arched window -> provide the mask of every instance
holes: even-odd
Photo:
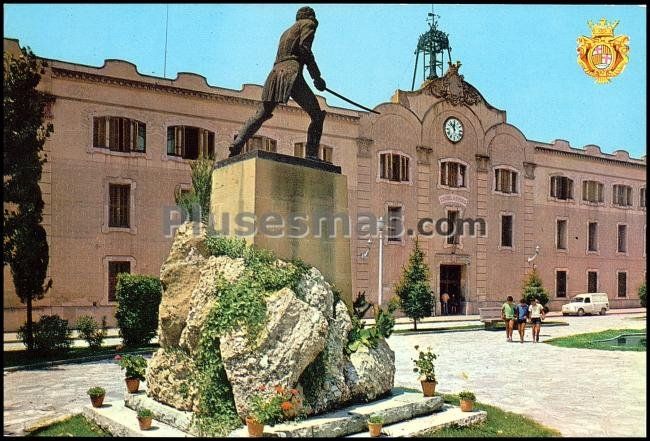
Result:
[[[455,188],[467,188],[467,184],[466,165],[453,161],[443,161],[440,165],[440,180],[439,178],[440,185]]]
[[[214,158],[215,134],[205,129],[189,126],[180,125],[178,126],[170,126],[167,130],[167,155],[180,157],[184,159],[195,160],[201,158]]]
[[[398,153],[390,153],[386,152],[379,155],[380,162],[379,166],[380,174],[380,179],[397,182],[410,182],[410,164],[409,157]]]
[[[124,152],[139,152],[144,153],[146,149],[146,124],[136,120],[127,118],[111,116],[93,117],[93,147],[108,149],[111,151]]]
[[[495,184],[494,188],[496,192],[508,194],[518,194],[518,172],[511,169],[505,168],[495,168]]]

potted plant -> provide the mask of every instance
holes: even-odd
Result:
[[[105,395],[105,390],[101,387],[93,387],[88,389],[87,393],[90,397],[93,407],[98,408],[102,406]]]
[[[380,415],[376,414],[372,414],[368,419],[367,423],[369,431],[370,437],[380,437],[382,427],[384,422],[384,418]]]
[[[141,430],[149,430],[151,427],[153,417],[153,413],[150,409],[143,408],[137,411],[137,416],[139,424]]]
[[[290,389],[286,389],[280,386],[276,386],[275,389],[276,394],[282,397],[280,405],[283,416],[283,420],[292,420],[304,414],[303,399],[301,392],[294,388]]]
[[[473,392],[467,391],[463,391],[459,393],[461,411],[466,412],[472,412],[473,408],[476,398]]]
[[[425,351],[419,351],[418,359],[414,360],[415,367],[413,371],[419,374],[419,379],[422,385],[423,393],[425,397],[432,397],[435,393],[436,381],[433,361],[438,357],[432,352],[430,347]],[[414,349],[418,350],[420,346],[416,345]]]
[[[125,379],[129,393],[136,393],[138,390],[140,381],[144,381],[145,377],[144,378],[147,363],[144,357],[140,355],[126,355],[122,356],[118,355],[115,358],[122,369],[126,371],[125,375]]]
[[[250,437],[258,437],[262,436],[265,424],[272,425],[284,419],[283,406],[285,402],[284,389],[277,385],[274,392],[262,385],[257,388],[257,392],[251,397],[249,411],[246,420],[247,429]]]

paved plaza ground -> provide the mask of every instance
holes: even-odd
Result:
[[[417,344],[424,348],[430,345],[438,357],[436,361],[437,390],[446,393],[456,393],[466,388],[476,392],[478,401],[528,416],[541,423],[559,430],[565,436],[646,436],[646,353],[562,348],[545,344],[533,344],[528,328],[525,343],[506,343],[504,331],[477,331],[394,335],[387,341],[396,353],[396,386],[420,387],[413,371],[412,360],[417,354],[413,346]],[[28,371],[4,372],[4,435],[24,435],[22,429],[40,418],[78,412],[89,402],[85,390],[98,384],[107,390],[106,401],[122,399],[124,392],[123,372],[112,360],[79,364],[70,364]],[[646,322],[637,317],[645,317],[645,313],[584,317],[552,318],[568,322],[571,326],[542,327],[541,340],[566,335],[620,328],[645,328]]]

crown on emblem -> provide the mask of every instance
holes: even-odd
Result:
[[[588,24],[592,32],[592,37],[607,36],[613,36],[614,30],[618,24],[620,20],[616,20],[615,22],[607,22],[605,18],[601,18],[599,22],[595,24],[589,19]]]

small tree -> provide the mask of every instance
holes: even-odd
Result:
[[[44,203],[39,183],[42,173],[42,166],[47,160],[41,153],[46,139],[53,130],[52,124],[44,125],[46,105],[54,100],[52,96],[36,90],[46,64],[40,62],[27,47],[17,57],[5,51],[3,55],[3,120],[4,124],[3,137],[3,200],[5,204],[3,223],[3,259],[10,267],[17,296],[26,306],[27,319],[24,328],[28,351],[33,352],[34,348],[32,302],[42,298],[52,285],[51,279],[45,284],[49,258],[49,252],[45,229],[41,226]]]
[[[538,273],[536,268],[534,268],[528,275],[523,285],[523,296],[526,302],[530,303],[534,297],[541,304],[545,306],[548,302],[549,298],[547,290],[543,288],[541,278]]]
[[[644,282],[639,288],[638,293],[640,302],[642,307],[646,307],[646,283]]]
[[[210,206],[211,182],[212,172],[214,163],[213,159],[201,158],[190,162],[192,181],[192,189],[188,192],[178,192],[175,197],[177,205],[186,210],[188,214],[193,217],[195,210],[200,209],[201,222],[207,225]]]
[[[432,302],[431,289],[429,283],[429,270],[428,266],[425,262],[425,255],[419,246],[418,238],[416,237],[412,254],[410,255],[408,265],[403,269],[403,273],[401,279],[395,286],[395,291],[400,300],[400,307],[405,314],[413,320],[415,330],[417,330],[417,321],[431,314]]]

